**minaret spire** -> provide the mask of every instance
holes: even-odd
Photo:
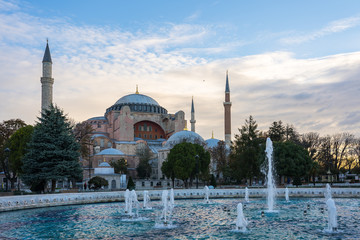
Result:
[[[226,84],[225,91],[226,93],[230,93],[229,83],[228,78],[228,69],[226,72]]]
[[[195,117],[194,102],[193,97],[192,97],[191,112],[191,121],[190,119],[191,127],[191,131],[194,132],[195,132],[195,124],[196,122]]]
[[[224,122],[225,142],[229,147],[231,144],[231,108],[232,104],[230,100],[230,92],[228,76],[228,70],[226,73],[225,98],[225,102],[223,103],[224,107]]]
[[[42,93],[41,108],[43,114],[44,110],[49,108],[53,101],[53,86],[54,80],[52,77],[52,61],[49,47],[48,42],[48,38],[47,40],[46,47],[42,63],[42,67],[43,73],[41,79],[42,89]]]

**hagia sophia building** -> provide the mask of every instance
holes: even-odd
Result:
[[[152,168],[150,179],[161,182],[162,181],[167,181],[161,170],[162,163],[166,160],[171,148],[177,144],[185,141],[202,145],[207,149],[215,147],[220,140],[212,138],[205,140],[195,132],[195,111],[193,98],[191,104],[191,131],[187,130],[187,122],[184,111],[180,110],[175,113],[170,113],[153,98],[144,94],[140,94],[136,85],[136,92],[122,97],[106,109],[103,115],[90,118],[86,122],[92,125],[93,130],[91,138],[92,144],[90,161],[82,159],[84,174],[84,181],[88,181],[92,177],[96,175],[100,175],[109,181],[109,188],[114,189],[120,189],[120,174],[116,174],[112,171],[108,171],[110,167],[109,162],[123,158],[128,162],[128,176],[136,177],[136,168],[139,162],[137,150],[146,148],[150,149],[151,155],[151,159],[149,162]],[[41,77],[42,91],[41,103],[42,111],[48,108],[52,103],[53,94],[52,61],[48,43],[47,43],[43,59],[43,76]],[[224,111],[224,126],[225,132],[224,140],[228,147],[231,143],[231,111],[230,92],[228,74],[226,71]],[[213,172],[217,165],[211,160],[211,168]]]

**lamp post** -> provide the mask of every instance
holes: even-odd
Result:
[[[196,162],[196,187],[198,190],[198,180],[199,166],[199,156],[197,155],[195,156]]]
[[[6,191],[8,191],[8,184],[9,178],[8,180],[9,172],[9,160],[10,150],[9,148],[5,148],[4,152],[5,154],[4,170],[6,178]]]

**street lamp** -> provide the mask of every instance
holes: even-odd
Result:
[[[196,162],[196,187],[198,190],[198,180],[199,166],[199,156],[197,155],[195,156]]]

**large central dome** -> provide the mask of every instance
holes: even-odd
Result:
[[[121,104],[147,104],[151,105],[160,106],[157,101],[150,97],[142,94],[130,94],[120,98],[114,105]]]
[[[130,94],[122,97],[113,105],[107,109],[105,115],[109,112],[114,110],[119,111],[120,111],[123,106],[129,106],[131,111],[134,112],[142,112],[160,114],[167,114],[167,110],[159,105],[159,103],[152,98],[148,96],[141,94],[138,93],[138,92],[134,94]]]

